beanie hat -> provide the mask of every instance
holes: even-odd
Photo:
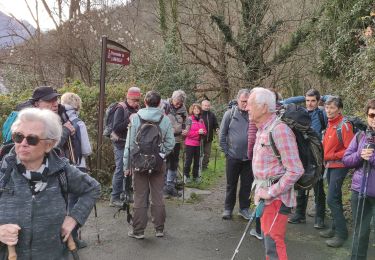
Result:
[[[141,92],[140,88],[136,87],[132,87],[128,89],[127,94],[127,98],[132,98],[139,99],[141,96]]]

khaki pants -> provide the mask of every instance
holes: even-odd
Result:
[[[208,166],[211,153],[211,150],[212,142],[204,142],[204,144],[202,145],[204,145],[203,149],[204,151],[204,155],[202,163],[203,168],[207,168]]]
[[[151,215],[155,230],[162,231],[164,230],[164,226],[166,215],[165,206],[163,196],[164,177],[165,167],[165,162],[159,172],[157,172],[150,175],[139,173],[134,175],[133,179],[134,193],[134,205],[133,209],[134,213],[133,220],[133,230],[134,234],[143,234],[148,222],[148,216],[149,196],[151,200]]]

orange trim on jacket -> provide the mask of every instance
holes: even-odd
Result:
[[[328,126],[325,132],[323,140],[324,156],[324,160],[326,163],[326,168],[345,168],[344,164],[342,163],[342,159],[346,150],[348,147],[354,135],[352,126],[350,122],[344,123],[348,126],[342,125],[342,134],[343,144],[341,144],[338,138],[337,133],[337,128],[338,126],[344,118],[341,114],[336,117],[328,120]]]

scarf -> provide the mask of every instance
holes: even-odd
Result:
[[[42,191],[46,188],[47,184],[47,174],[49,170],[48,167],[48,161],[47,157],[44,157],[43,162],[39,169],[35,171],[31,171],[26,169],[24,165],[21,162],[17,156],[17,166],[18,170],[22,175],[24,177],[29,181],[31,191],[33,195],[35,195]]]

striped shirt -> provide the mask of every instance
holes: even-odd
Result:
[[[249,160],[252,160],[253,154],[253,149],[255,144],[256,136],[258,130],[254,122],[250,121],[249,120],[248,135],[248,156]]]
[[[254,178],[260,180],[266,180],[271,177],[282,174],[282,176],[277,183],[274,184],[267,188],[269,193],[273,198],[265,203],[270,204],[273,200],[278,199],[282,201],[286,206],[291,207],[296,205],[295,193],[293,187],[295,183],[303,173],[304,169],[299,157],[297,145],[295,136],[292,130],[284,123],[279,121],[275,123],[276,117],[274,113],[269,120],[262,125],[258,127],[254,149],[254,154],[252,164]],[[279,162],[270,145],[269,134],[271,130],[275,144],[281,156],[282,166]]]

